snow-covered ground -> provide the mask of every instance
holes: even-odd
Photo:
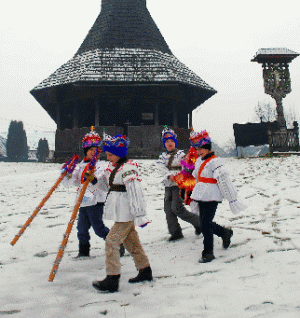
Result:
[[[137,229],[153,270],[154,281],[133,285],[127,280],[137,274],[132,259],[127,252],[122,259],[122,272],[119,292],[111,294],[98,293],[92,286],[92,280],[105,278],[105,265],[104,242],[91,231],[92,258],[82,260],[75,260],[78,251],[75,225],[71,234],[65,253],[53,282],[47,281],[73,208],[75,189],[67,189],[60,185],[15,245],[9,244],[57,179],[61,165],[36,163],[0,163],[0,238],[0,316],[32,318],[77,317],[174,318],[202,317],[227,318],[255,317],[272,318],[300,318],[300,171],[299,156],[281,158],[223,159],[239,192],[239,197],[249,208],[238,216],[232,214],[226,201],[219,206],[215,219],[218,223],[232,228],[234,232],[231,247],[223,251],[221,239],[215,237],[215,260],[207,264],[198,263],[203,246],[203,238],[195,236],[193,226],[182,221],[184,239],[170,244],[163,208],[163,188],[154,160],[139,160],[148,207],[148,213],[153,222],[146,227]],[[113,223],[106,221],[106,225],[110,227]]]

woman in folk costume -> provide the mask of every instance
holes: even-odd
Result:
[[[181,162],[185,156],[184,150],[177,150],[177,136],[173,130],[167,127],[166,126],[162,132],[162,142],[167,151],[161,153],[157,162],[157,165],[163,177],[163,182],[165,187],[164,210],[165,211],[168,229],[171,236],[168,240],[171,241],[175,241],[183,238],[182,230],[177,218],[179,218],[193,225],[194,226],[196,235],[200,235],[201,231],[200,221],[197,215],[188,211],[185,207],[179,195],[179,189],[173,178],[176,174],[182,170]]]
[[[242,202],[237,201],[237,193],[233,185],[229,176],[229,172],[225,168],[221,159],[216,156],[211,150],[211,139],[206,131],[196,132],[192,130],[190,137],[191,146],[195,148],[199,156],[195,164],[195,170],[193,171],[193,175],[196,179],[196,184],[193,190],[191,197],[197,205],[196,207],[199,208],[202,231],[204,238],[204,249],[202,253],[202,257],[199,262],[205,263],[211,261],[215,258],[213,251],[213,236],[214,234],[222,238],[223,242],[223,248],[227,249],[231,242],[233,231],[213,222],[218,204],[225,198],[229,201],[230,208],[233,213],[237,213],[245,209],[246,207]]]
[[[118,250],[122,242],[133,258],[136,267],[139,272],[137,277],[129,279],[129,283],[136,283],[144,281],[152,281],[152,272],[148,258],[145,253],[134,225],[143,227],[149,222],[146,216],[146,206],[141,184],[138,167],[137,163],[128,159],[127,154],[129,142],[125,136],[117,135],[113,137],[106,136],[103,142],[103,149],[106,153],[109,164],[107,168],[102,176],[100,185],[103,189],[108,190],[108,193],[104,208],[104,218],[115,221],[105,241],[106,261],[106,278],[101,281],[93,281],[93,287],[100,291],[111,292],[118,292],[121,269],[120,256]]]
[[[79,213],[77,227],[77,235],[79,242],[79,253],[77,257],[82,257],[89,256],[90,250],[90,240],[89,229],[92,227],[96,235],[104,239],[105,240],[109,230],[104,224],[102,219],[104,202],[107,194],[106,192],[99,189],[97,185],[97,177],[103,173],[107,166],[107,164],[103,161],[96,161],[94,176],[89,176],[89,171],[87,171],[88,166],[97,148],[100,152],[101,137],[94,131],[94,127],[91,127],[90,133],[86,134],[82,141],[82,145],[85,156],[85,158],[77,165],[72,174],[68,174],[62,181],[63,185],[67,187],[74,186],[74,185],[78,187],[77,191],[76,202],[86,177],[88,177],[92,180],[89,184],[79,209]]]

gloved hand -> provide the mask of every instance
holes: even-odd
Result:
[[[73,178],[72,177],[72,173],[67,173],[65,177],[67,177],[69,179]],[[63,168],[62,170],[61,168],[61,174],[65,172],[66,170],[67,172],[67,170]]]
[[[97,178],[92,174],[88,172],[85,172],[84,175],[84,181],[88,179],[94,186],[97,182]]]
[[[135,218],[134,222],[136,226],[138,226],[142,228],[146,226],[148,226],[146,225],[150,223],[153,221],[151,221],[145,216],[141,216],[136,218]]]

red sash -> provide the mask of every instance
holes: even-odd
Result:
[[[198,172],[198,182],[206,183],[210,183],[214,184],[217,183],[217,180],[213,178],[211,178],[201,177],[201,174],[206,164],[211,160],[215,158],[218,158],[216,157],[218,156],[214,155],[212,156],[207,159],[202,163]]]

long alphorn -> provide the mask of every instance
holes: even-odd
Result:
[[[79,156],[75,155],[74,155],[70,161],[70,162],[66,167],[63,172],[52,187],[47,194],[36,208],[32,214],[21,228],[18,233],[15,237],[11,242],[10,244],[13,246],[24,232],[29,225],[30,225],[34,218],[38,213],[41,209],[45,203],[50,197],[54,191],[55,190],[66,175],[71,167],[75,167],[76,163],[78,162]]]
[[[77,201],[75,205],[69,222],[58,252],[48,279],[49,282],[53,282],[60,263],[62,259],[71,231],[77,216],[78,211],[79,209],[85,193],[90,180],[87,178],[84,182],[81,190],[78,197]],[[93,173],[95,169],[96,161],[98,160],[100,153],[98,149],[97,149],[90,163],[89,164],[89,169],[91,173]]]
[[[76,219],[77,215],[79,209],[87,187],[90,182],[88,178],[84,183],[76,203],[72,214],[62,241],[51,271],[48,279],[50,283],[54,280],[56,272],[57,272],[60,262],[62,259],[66,245],[67,245],[70,234],[72,230],[72,228]]]

